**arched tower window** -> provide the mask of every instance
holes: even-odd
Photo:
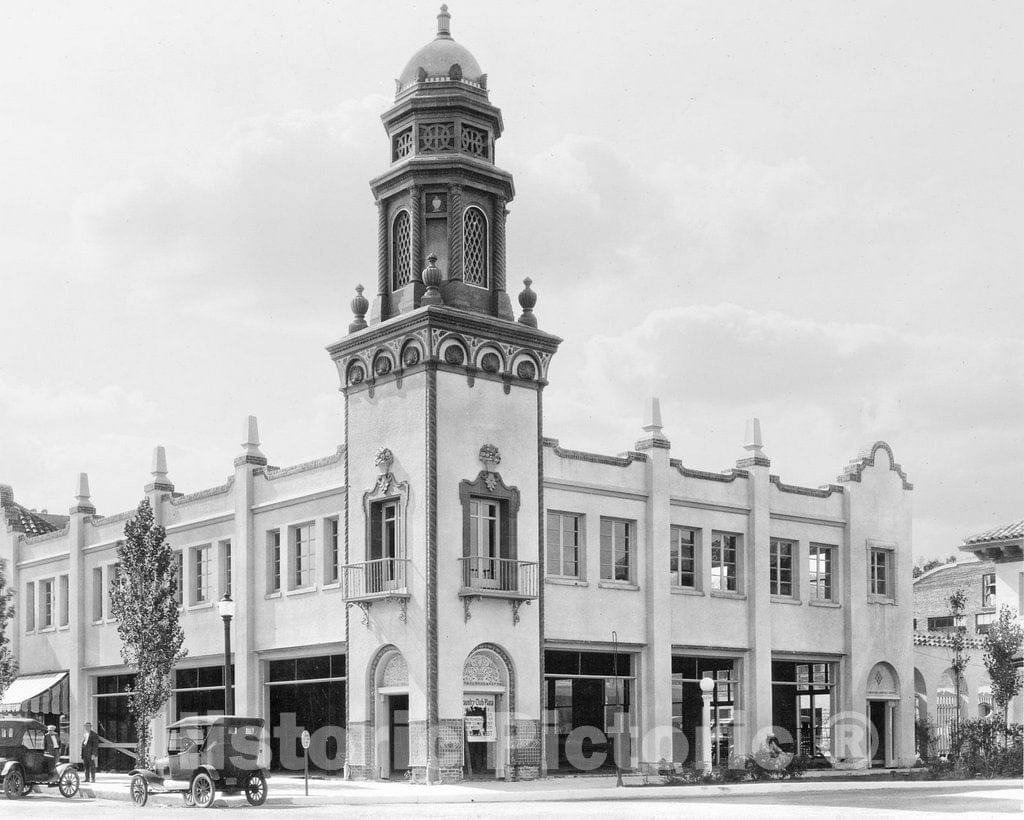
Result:
[[[393,222],[392,233],[392,289],[397,290],[411,281],[411,239],[410,218],[408,210],[401,210]]]
[[[488,276],[488,228],[486,218],[482,210],[474,206],[465,209],[464,220],[464,252],[463,256],[464,272],[464,283],[484,288],[489,287]]]

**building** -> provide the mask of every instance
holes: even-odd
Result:
[[[636,444],[621,456],[568,450],[544,431],[543,394],[560,339],[538,325],[536,294],[526,279],[514,313],[506,282],[505,222],[514,182],[494,159],[503,124],[477,60],[450,36],[448,11],[442,6],[436,38],[412,57],[397,82],[395,104],[383,116],[393,163],[370,183],[378,208],[378,269],[372,295],[357,286],[349,334],[327,348],[339,375],[345,415],[345,444],[323,459],[283,469],[269,466],[251,416],[242,450],[225,484],[188,495],[176,492],[160,447],[145,492],[177,555],[182,620],[189,655],[177,671],[175,692],[162,721],[224,709],[221,628],[214,601],[228,590],[239,605],[233,628],[235,711],[268,718],[274,766],[296,765],[297,727],[313,731],[313,764],[357,778],[409,776],[431,782],[469,777],[535,777],[545,772],[701,759],[702,678],[713,679],[711,756],[721,764],[776,734],[784,747],[835,766],[902,765],[914,760],[910,483],[885,441],[866,447],[833,483],[817,488],[791,486],[772,473],[757,419],[751,421],[736,466],[721,472],[699,470],[673,455],[656,400],[649,401]],[[14,638],[24,674],[49,672],[67,682],[73,751],[82,717],[90,717],[113,742],[129,744],[122,667],[107,594],[127,513],[99,516],[83,475],[69,519],[35,535],[8,526],[0,545],[20,600]]]

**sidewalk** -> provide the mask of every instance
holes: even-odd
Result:
[[[375,782],[311,779],[307,798],[301,776],[275,775],[268,779],[268,805],[370,805],[590,801],[669,799],[678,800],[705,799],[719,795],[763,795],[783,793],[840,791],[850,789],[886,789],[896,784],[909,790],[933,788],[943,781],[901,780],[892,777],[878,778],[878,772],[830,772],[793,781],[756,782],[699,786],[642,786],[638,775],[626,776],[624,788],[616,788],[614,776],[551,777],[537,780],[507,783],[502,781],[475,781],[454,785],[422,786],[403,782]],[[96,784],[82,784],[81,796],[126,801],[130,800],[128,775],[100,773]],[[1006,788],[1020,788],[1020,780],[998,780],[968,781],[973,784]],[[181,804],[180,794],[151,794],[150,800],[162,804]],[[218,797],[217,802],[226,805],[246,802],[244,796],[227,798]]]

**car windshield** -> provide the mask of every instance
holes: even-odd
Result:
[[[168,740],[168,754],[177,754],[197,751],[203,744],[205,733],[205,727],[192,726],[194,727],[179,727],[169,729]]]

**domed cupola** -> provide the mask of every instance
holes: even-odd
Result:
[[[450,33],[450,16],[446,5],[442,5],[438,18],[438,30],[436,38],[430,43],[419,50],[409,61],[396,83],[396,94],[400,94],[404,91],[420,83],[444,81],[461,81],[471,86],[486,89],[486,77],[473,55],[464,47],[455,42]]]
[[[396,102],[382,117],[389,140],[390,170],[370,182],[379,209],[378,288],[369,319],[371,324],[420,308],[424,289],[422,274],[431,255],[441,276],[440,296],[442,305],[486,314],[511,321],[513,316],[505,279],[505,208],[515,194],[511,174],[495,166],[495,144],[503,129],[500,110],[489,102],[486,76],[471,53],[451,37],[448,7],[441,5],[436,38],[413,55],[396,82]]]

